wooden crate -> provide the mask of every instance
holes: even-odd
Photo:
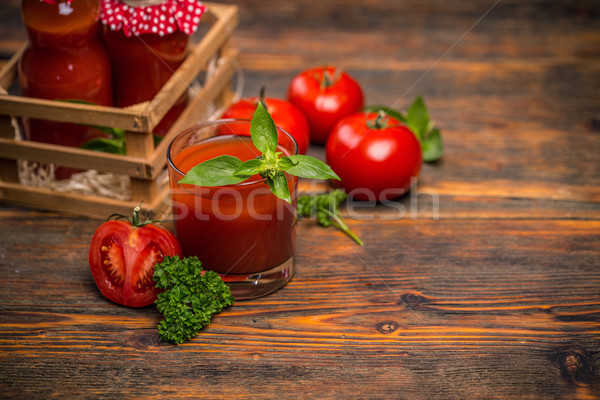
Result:
[[[238,22],[238,6],[206,3],[207,9],[200,23],[209,24],[206,32],[198,43],[194,44],[189,55],[173,76],[151,101],[124,108],[97,106],[61,102],[10,95],[8,89],[16,78],[18,61],[25,49],[21,48],[0,70],[0,201],[25,205],[72,214],[103,218],[113,213],[130,214],[132,209],[143,201],[143,208],[168,210],[168,185],[163,178],[166,165],[166,148],[177,133],[198,122],[198,116],[205,115],[212,104],[223,107],[229,104],[232,98],[231,83],[236,67],[238,51],[228,45],[229,39]],[[45,164],[49,163],[87,170],[91,169],[130,177],[131,199],[122,201],[107,197],[60,192],[55,190],[29,186],[21,183],[18,174],[18,160],[26,160]],[[110,154],[69,147],[15,139],[14,128],[11,121],[19,117],[28,117],[57,121],[88,124],[124,129],[126,134],[127,155]],[[155,148],[151,132],[175,102],[206,69],[211,61],[218,60],[212,73],[195,93],[190,93],[191,101],[162,141]]]

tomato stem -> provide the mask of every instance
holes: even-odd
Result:
[[[331,76],[330,78],[330,75],[327,70],[324,69],[323,73],[322,86],[324,88],[328,88],[332,86],[333,84],[333,80]]]
[[[323,66],[322,76],[321,77],[320,82],[320,86],[321,90],[323,90],[330,87],[334,85],[335,83],[339,78],[342,72],[341,70],[337,69],[336,69],[332,72],[328,71],[326,66]]]
[[[133,227],[140,227],[148,224],[161,223],[165,221],[161,220],[155,220],[149,219],[149,215],[146,211],[146,216],[143,222],[140,218],[141,204],[133,209],[132,218],[119,214],[113,214],[108,217],[108,220],[116,219],[114,220],[123,219],[128,221]]]
[[[377,115],[377,117],[373,120],[368,120],[366,123],[368,128],[371,129],[384,129],[387,127],[388,123],[387,118],[386,120],[387,115],[385,111],[384,110],[380,110]]]
[[[134,208],[132,217],[131,222],[132,226],[137,227],[141,226],[140,225],[139,213],[141,209],[140,206],[138,206]]]

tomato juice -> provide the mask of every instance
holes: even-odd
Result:
[[[144,34],[137,36],[127,37],[122,30],[114,31],[104,26],[104,37],[109,53],[114,75],[115,105],[119,107],[125,107],[152,100],[185,59],[187,55],[188,35],[183,32],[178,31],[162,36],[155,34]],[[186,107],[189,101],[188,94],[184,93],[176,102],[154,129],[153,133],[160,136],[164,136]]]
[[[221,155],[232,155],[246,162],[262,154],[254,147],[250,137],[240,136],[220,136],[198,141],[194,144],[184,144],[185,133],[174,140],[168,151],[172,206],[176,234],[181,244],[184,256],[197,256],[207,269],[214,270],[223,275],[234,275],[251,274],[272,270],[293,259],[295,241],[296,207],[276,197],[262,178],[256,175],[239,184],[216,187],[202,187],[178,183],[187,171],[199,163]],[[280,145],[279,150],[285,155],[295,154],[297,150],[293,139],[288,139],[293,146]],[[297,177],[287,176],[291,198],[296,199]],[[281,287],[292,276],[287,276]]]
[[[28,34],[29,42],[18,64],[18,77],[20,88],[20,93],[24,96],[52,100],[79,100],[105,106],[113,106],[112,78],[109,58],[99,36],[98,0],[78,0],[70,4],[64,0],[55,5],[37,0],[23,0],[22,5],[22,18]],[[74,147],[79,147],[88,140],[102,135],[101,131],[82,125],[29,118],[22,118],[25,137],[29,140]],[[61,167],[56,170],[56,179],[68,178],[75,170]]]

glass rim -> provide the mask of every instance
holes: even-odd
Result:
[[[217,119],[217,120],[201,122],[187,128],[176,135],[169,144],[166,151],[167,163],[176,173],[184,177],[185,175],[174,163],[171,157],[171,148],[176,141],[184,136],[200,129],[204,129],[213,125],[217,125],[227,123],[249,123],[252,121],[248,119],[239,119],[232,118],[228,119]],[[222,187],[236,187],[254,185],[258,183],[264,183],[267,178],[260,178],[260,179],[249,181],[245,181],[235,184],[216,186],[198,186],[201,187],[217,188]],[[298,144],[294,137],[288,132],[282,128],[276,126],[277,130],[284,133],[292,142],[295,148],[294,153],[289,155],[297,155],[299,150]],[[250,136],[234,135],[225,135],[221,136],[213,135],[200,140],[202,141],[219,137],[229,137],[233,136],[246,137],[250,138]],[[180,186],[179,182],[176,183]]]

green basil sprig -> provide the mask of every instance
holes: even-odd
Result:
[[[282,153],[277,151],[278,143],[277,129],[270,115],[260,101],[251,121],[250,133],[252,141],[257,149],[263,154],[259,157],[244,162],[234,156],[224,155],[203,162],[190,169],[180,183],[190,184],[200,186],[217,186],[230,185],[242,182],[258,173],[266,182],[275,196],[291,203],[287,180],[285,173],[296,176],[313,179],[340,179],[338,175],[324,162],[313,157],[302,155],[282,156]]]

